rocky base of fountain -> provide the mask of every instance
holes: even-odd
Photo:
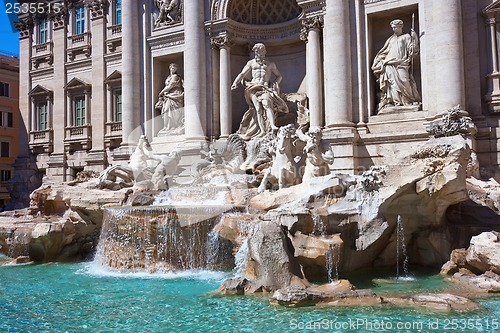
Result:
[[[194,217],[200,213],[191,213],[204,232],[197,247],[206,246],[209,228],[201,227],[205,220],[214,227],[215,239],[231,247],[237,278],[224,283],[219,291],[224,294],[280,291],[275,299],[277,303],[290,299],[291,304],[311,303],[336,303],[335,298],[355,300],[360,291],[345,290],[320,292],[314,285],[326,281],[334,282],[344,274],[373,267],[404,267],[405,259],[411,265],[440,267],[455,249],[474,247],[460,259],[458,254],[466,250],[455,250],[448,271],[459,282],[470,277],[468,271],[494,286],[487,290],[495,290],[498,273],[497,245],[500,228],[500,185],[493,180],[482,181],[472,177],[471,153],[466,141],[460,136],[433,139],[389,166],[374,167],[359,176],[336,174],[314,177],[308,181],[272,192],[267,190],[259,194],[253,186],[242,187],[240,178],[237,185],[174,187],[165,193],[160,205],[190,201],[192,207],[211,200],[223,193],[220,204],[245,208],[236,210],[224,209],[207,218]],[[103,213],[106,208],[128,205],[116,211],[117,216],[135,206],[150,205],[157,193],[141,186],[113,191],[97,188],[91,181],[79,184],[46,184],[32,193],[30,209],[0,215],[0,251],[11,257],[26,256],[38,262],[83,259],[95,251],[103,223]],[[175,265],[157,265],[158,261],[179,261],[169,255],[175,251],[162,245],[162,232],[170,228],[169,218],[157,222],[146,214],[123,222],[115,222],[116,236],[109,238],[111,252],[104,251],[103,266],[114,269],[140,269],[146,271],[169,270]],[[480,252],[475,237],[483,232],[493,232],[487,237],[492,247]],[[180,228],[188,228],[177,234],[189,248],[190,222]],[[212,250],[191,249],[208,259]],[[194,268],[210,268],[199,257]],[[126,243],[123,239],[139,238],[146,243]],[[189,268],[183,264],[174,270]],[[139,234],[132,231],[140,225]],[[469,252],[478,254],[469,258]]]
[[[441,270],[442,274],[452,276],[450,280],[483,293],[500,293],[500,232],[485,232],[472,238],[468,249],[457,249],[453,250],[450,256],[450,261],[444,264]]]

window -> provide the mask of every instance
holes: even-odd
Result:
[[[0,157],[9,157],[10,155],[10,143],[8,142],[1,142],[0,147]]]
[[[49,38],[48,39],[49,29],[48,20],[46,17],[39,19],[38,32],[38,43],[41,44],[47,43]]]
[[[122,120],[122,91],[120,90],[115,90],[114,93],[114,121],[117,122],[121,122]]]
[[[122,17],[121,4],[121,0],[115,0],[114,5],[114,20],[115,18],[114,24],[118,25],[122,23]]]
[[[44,102],[39,102],[36,107],[37,111],[37,120],[38,118],[37,126],[38,126],[37,130],[40,131],[46,130],[49,126],[48,125],[48,108],[47,101],[42,101]]]
[[[74,98],[74,121],[73,126],[83,126],[85,123],[85,97],[83,96],[78,96]]]
[[[9,83],[0,82],[0,96],[9,97]]]
[[[5,182],[11,179],[11,171],[9,170],[0,170],[0,180],[1,182]]]
[[[13,113],[11,112],[3,111],[1,112],[0,113],[0,126],[3,127],[13,127]]]
[[[81,34],[85,32],[85,8],[84,6],[80,6],[75,8],[75,27],[74,32],[76,35]]]

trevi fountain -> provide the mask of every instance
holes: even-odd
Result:
[[[470,142],[478,130],[469,115],[458,103],[424,124],[428,137],[413,149],[400,149],[389,164],[376,164],[358,172],[335,171],[332,166],[339,154],[323,126],[316,124],[307,93],[282,91],[287,77],[280,72],[281,62],[268,59],[265,43],[253,43],[250,54],[226,88],[244,98],[238,130],[223,139],[212,138],[201,143],[193,154],[193,146],[156,144],[158,138],[165,140],[185,133],[188,120],[184,108],[184,85],[188,83],[175,62],[168,63],[169,73],[152,106],[158,113],[159,132],[152,141],[142,134],[126,163],[109,165],[103,172],[83,171],[71,182],[54,182],[47,178],[30,196],[30,207],[0,214],[0,294],[1,330],[9,332],[109,332],[113,331],[162,332],[380,332],[500,332],[500,301],[494,295],[500,291],[500,186],[493,177],[481,177],[479,161]],[[376,80],[378,115],[422,111],[422,96],[414,76],[413,61],[419,55],[420,37],[412,28],[403,29],[403,21],[394,16],[389,23],[393,31],[373,57],[369,68]],[[154,24],[176,22],[166,8]]]

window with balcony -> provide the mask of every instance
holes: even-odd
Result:
[[[38,26],[38,44],[44,44],[48,42],[49,40],[49,21],[47,17],[44,17],[39,19]]]
[[[74,9],[74,34],[76,35],[83,34],[85,31],[85,7],[82,5],[83,6],[79,6]]]
[[[114,25],[120,25],[122,22],[122,15],[121,0],[115,0],[114,3]]]
[[[9,97],[9,83],[1,82],[0,83],[0,96]]]
[[[73,109],[74,113],[73,126],[83,126],[85,123],[85,96],[75,96],[73,99]]]
[[[113,95],[114,102],[113,109],[114,119],[112,119],[116,122],[121,122],[122,120],[122,93],[121,89],[114,90]]]
[[[36,130],[41,131],[47,130],[49,128],[49,124],[48,117],[49,117],[48,110],[48,102],[46,101],[41,101],[43,102],[38,102],[36,107],[37,123],[36,122],[37,127]]]

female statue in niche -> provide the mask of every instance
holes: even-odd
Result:
[[[382,48],[375,57],[372,67],[373,72],[377,78],[378,85],[381,91],[380,100],[378,107],[379,112],[385,108],[390,107],[413,106],[420,106],[421,98],[412,73],[413,59],[419,54],[419,43],[418,36],[412,28],[410,34],[402,34],[403,20],[396,19],[390,23],[394,33],[391,37],[389,37]]]
[[[158,132],[158,136],[162,136],[179,134],[183,134],[184,130],[184,95],[183,80],[177,73],[178,66],[174,62],[169,65],[170,74],[165,81],[165,87],[160,92],[158,101],[155,105],[155,109],[160,109],[164,124],[164,127]]]

